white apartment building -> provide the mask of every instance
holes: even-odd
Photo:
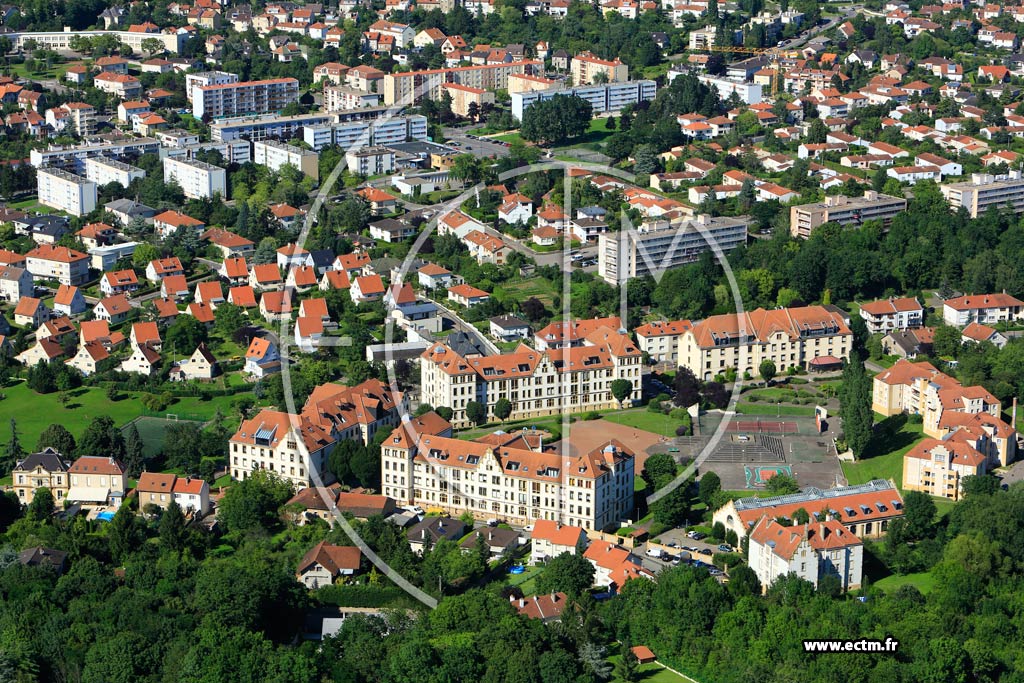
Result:
[[[271,138],[289,139],[306,127],[327,124],[333,120],[334,116],[324,113],[288,116],[266,115],[237,117],[216,121],[210,125],[211,142],[227,142],[241,140],[261,140]]]
[[[146,51],[142,48],[142,41],[148,39],[158,39],[168,53],[178,53],[188,38],[188,34],[173,29],[168,32],[147,32],[98,30],[72,31],[70,27],[65,27],[63,31],[35,32],[14,32],[6,34],[16,49],[23,50],[26,41],[32,40],[41,48],[65,52],[72,51],[71,41],[76,35],[93,38],[103,36],[113,36],[120,42],[130,47],[134,52],[141,54]]]
[[[809,306],[797,308],[766,310],[761,308],[748,312],[712,316],[696,324],[681,337],[679,349],[679,364],[688,368],[699,378],[709,380],[733,367],[739,374],[747,373],[756,377],[763,360],[771,360],[780,374],[791,367],[808,368],[838,366],[842,360],[848,358],[853,342],[853,335],[841,316],[821,306]]]
[[[194,98],[194,90],[201,87],[216,85],[226,85],[240,82],[237,74],[219,71],[208,71],[203,72],[186,74],[185,79],[187,101],[193,102]]]
[[[868,331],[873,334],[920,327],[924,324],[924,306],[914,298],[891,298],[861,304],[859,310],[860,317],[864,320]]]
[[[264,166],[275,171],[289,164],[315,180],[319,180],[319,157],[317,152],[281,142],[268,140],[253,142],[253,163]]]
[[[1018,169],[1003,175],[996,175],[981,173],[972,174],[970,180],[940,186],[943,195],[954,212],[964,207],[972,218],[976,218],[985,212],[989,207],[1010,208],[1016,213],[1024,213],[1024,174]]]
[[[691,219],[658,220],[647,222],[632,231],[603,233],[598,236],[598,275],[611,284],[620,284],[632,278],[644,276],[697,261],[703,252],[711,250],[710,242],[714,242],[723,251],[728,251],[746,243],[750,217],[712,217],[703,213]]]
[[[57,280],[61,285],[78,286],[83,284],[89,280],[89,255],[64,247],[44,244],[36,247],[26,254],[26,267],[36,280]]]
[[[359,120],[331,124],[311,125],[303,128],[303,140],[318,152],[327,146],[336,145],[344,149],[356,146],[378,146],[401,143],[409,141],[425,141],[428,137],[427,119],[420,114],[389,119]]]
[[[80,176],[55,168],[38,169],[37,177],[38,201],[43,205],[58,209],[75,216],[83,216],[95,210],[98,196],[96,183]]]
[[[628,66],[618,59],[610,60],[601,59],[588,52],[584,52],[573,57],[570,66],[572,81],[575,85],[587,85],[593,83],[598,74],[602,74],[608,83],[623,82],[628,81]]]
[[[368,147],[346,152],[345,158],[349,172],[361,176],[372,176],[390,173],[395,170],[395,162],[396,156],[394,151],[386,147]]]
[[[161,147],[158,139],[142,137],[144,138],[127,138],[112,142],[106,142],[73,146],[62,146],[54,145],[44,149],[34,149],[30,151],[30,162],[36,169],[51,166],[58,166],[79,174],[85,174],[85,160],[90,157],[97,156],[119,159],[125,157],[159,152]]]
[[[946,324],[960,327],[964,327],[973,322],[988,325],[1019,320],[1024,316],[1024,303],[1014,297],[1004,293],[995,293],[984,295],[967,295],[948,299],[943,302],[943,319]]]
[[[164,182],[178,182],[187,198],[211,198],[218,194],[223,198],[227,198],[226,173],[224,169],[214,165],[199,161],[179,158],[168,157],[163,160],[164,176]]]
[[[869,190],[861,197],[850,197],[839,195],[826,197],[824,202],[794,206],[790,208],[791,235],[806,238],[819,226],[829,222],[845,225],[859,225],[868,220],[878,220],[887,226],[897,214],[905,211],[907,204],[906,199],[882,194]]]
[[[325,85],[323,93],[323,106],[326,111],[348,110],[379,106],[381,102],[381,94],[373,92],[366,92],[346,86],[338,85]]]
[[[635,105],[642,101],[654,100],[657,88],[656,82],[651,80],[640,80],[617,83],[578,86],[566,89],[559,85],[543,89],[511,93],[511,110],[514,116],[521,121],[526,108],[539,101],[551,100],[555,95],[574,95],[591,103],[594,114],[617,113],[629,105]]]
[[[525,448],[497,447],[484,443],[424,434],[412,434],[404,425],[395,430],[382,444],[381,457],[383,494],[403,504],[416,504],[430,509],[440,508],[453,517],[468,512],[478,519],[499,519],[522,525],[542,519],[589,529],[604,529],[627,517],[633,511],[634,454],[617,441],[611,441],[589,453],[566,457],[556,452],[539,452]]]
[[[816,521],[801,525],[785,526],[766,516],[761,519],[750,533],[748,563],[757,575],[765,591],[780,577],[793,573],[817,586],[820,579],[832,574],[838,578],[844,591],[859,589],[862,581],[863,563],[863,544],[860,539],[836,520]]]
[[[432,345],[421,357],[421,401],[430,405],[450,407],[453,411],[452,424],[457,427],[470,426],[465,410],[468,401],[475,401],[485,406],[489,420],[495,420],[493,410],[497,401],[505,397],[513,404],[511,420],[621,407],[610,392],[611,381],[627,378],[633,385],[633,394],[625,400],[626,405],[639,401],[641,386],[641,352],[627,336],[602,328],[588,336],[583,345],[571,348],[536,351],[523,345],[512,353],[493,356],[464,358],[443,344]]]
[[[101,186],[111,183],[117,183],[127,188],[133,180],[145,178],[145,170],[116,160],[101,156],[97,156],[85,159],[85,170],[86,178]]]
[[[523,60],[509,63],[479,65],[387,74],[383,80],[384,104],[390,106],[396,104],[411,106],[416,104],[423,98],[435,100],[440,99],[444,85],[453,83],[486,90],[507,89],[509,75],[517,74],[532,74],[543,69],[543,62],[536,60]]]
[[[229,442],[229,457],[232,477],[240,481],[256,469],[267,469],[287,479],[301,489],[315,484],[310,472],[315,470],[326,483],[332,478],[326,468],[328,455],[336,443],[342,440],[358,440],[365,444],[371,443],[380,429],[390,429],[398,424],[400,413],[405,412],[404,397],[379,381],[372,379],[353,387],[329,383],[314,389],[299,415],[264,409],[252,419],[244,421]]]
[[[196,118],[211,117],[216,118],[274,112],[284,109],[287,105],[299,101],[299,83],[294,77],[254,81],[202,86],[198,86],[193,89],[193,114]]]
[[[690,320],[677,320],[668,322],[660,321],[643,324],[636,329],[635,333],[640,350],[655,362],[677,365],[679,343],[684,333],[693,327]]]

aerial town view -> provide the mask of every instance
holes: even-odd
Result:
[[[0,10],[0,683],[1024,683],[1024,440],[1024,162],[1024,4],[909,0],[405,0],[261,1],[27,0]]]

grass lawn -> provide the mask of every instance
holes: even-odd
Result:
[[[926,594],[932,590],[935,584],[935,576],[930,572],[922,572],[905,575],[899,575],[893,574],[877,581],[872,585],[887,592],[892,592],[905,585],[911,585],[917,588],[921,593]]]
[[[73,398],[66,408],[60,406],[56,393],[41,395],[30,390],[24,381],[1,390],[7,397],[0,402],[0,412],[16,419],[20,440],[26,449],[34,448],[42,431],[52,423],[62,423],[76,438],[80,438],[91,419],[103,415],[110,415],[118,427],[143,414],[144,408],[139,400],[140,392],[121,392],[122,399],[112,402],[107,399],[105,390],[94,387],[82,387],[71,392]],[[202,401],[196,397],[182,397],[165,411],[174,414],[189,414],[211,419],[219,406],[224,414],[232,412],[231,403],[235,397],[215,397],[208,401]]]
[[[503,285],[496,294],[496,298],[503,300],[510,298],[520,301],[535,297],[547,306],[552,305],[553,297],[558,295],[556,288],[548,279],[537,276],[528,279]]]
[[[902,415],[884,418],[876,414],[876,422],[881,422],[865,456],[854,463],[846,462],[841,463],[844,474],[851,485],[861,484],[876,478],[892,479],[899,488],[902,482],[902,458],[923,436],[923,426],[919,423],[911,423]]]
[[[617,131],[607,129],[607,118],[596,118],[591,120],[587,132],[580,136],[567,140],[565,144],[554,146],[553,149],[560,149],[571,148],[585,145],[587,146],[599,144]]]
[[[792,406],[780,406],[756,403],[738,402],[736,408],[736,412],[748,415],[775,416],[801,416],[814,417],[814,407]]]
[[[679,675],[655,663],[643,664],[638,667],[638,676],[636,680],[642,683],[690,683],[694,680]],[[618,663],[621,658],[619,654],[609,657],[609,661],[614,666]],[[613,673],[612,681],[617,683],[623,680]]]
[[[674,437],[676,428],[682,423],[661,413],[653,413],[644,408],[612,412],[605,414],[603,418],[612,422],[665,436]]]
[[[515,141],[522,141],[521,135],[518,132],[514,133],[509,133],[492,137],[488,139],[509,143],[510,144]]]
[[[527,419],[502,423],[492,423],[478,427],[461,431],[456,435],[462,439],[470,439],[492,433],[498,429],[508,432],[520,431],[525,428],[531,430],[535,427],[539,430],[553,430],[561,434],[563,425],[561,416],[549,416],[540,418]]]
[[[507,579],[507,585],[520,587],[524,595],[531,595],[535,593],[535,581],[543,569],[543,566],[527,566],[523,574],[516,575],[508,574]]]

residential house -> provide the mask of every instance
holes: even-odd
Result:
[[[565,553],[576,554],[578,548],[585,546],[588,542],[585,528],[576,526],[566,525],[551,520],[539,519],[534,522],[532,531],[530,532],[531,546],[530,564],[536,564],[541,563]]]
[[[268,339],[257,337],[251,340],[246,352],[244,369],[245,373],[258,379],[279,372],[281,367],[281,358],[276,344]]]
[[[773,519],[763,516],[749,535],[748,563],[760,580],[763,590],[767,590],[778,578],[793,573],[817,586],[820,580],[829,575],[837,577],[843,591],[855,590],[861,587],[863,570],[863,542],[834,518],[786,527]]]
[[[101,299],[94,307],[94,317],[98,320],[105,321],[112,325],[117,325],[125,321],[128,317],[131,311],[131,307],[125,294],[118,294]]]
[[[295,577],[307,588],[313,590],[328,585],[332,585],[340,579],[354,575],[359,571],[362,560],[362,553],[358,547],[329,545],[325,541],[321,541],[305,554],[300,562]]]
[[[922,326],[924,322],[924,307],[914,298],[891,298],[860,304],[859,310],[860,316],[865,322],[867,329],[872,334],[885,333],[894,330],[914,328]]]
[[[56,314],[67,316],[76,316],[86,311],[87,305],[84,296],[79,288],[75,286],[65,285],[60,285],[55,295],[53,305],[53,309]]]
[[[49,446],[39,452],[29,454],[15,464],[12,473],[12,485],[19,502],[25,506],[31,503],[38,489],[45,488],[49,490],[57,506],[62,505],[70,486],[69,470],[71,464],[63,458],[59,452]]]
[[[127,490],[127,473],[123,464],[117,458],[98,456],[84,456],[77,459],[69,468],[70,486],[66,500],[83,504],[119,506]]]

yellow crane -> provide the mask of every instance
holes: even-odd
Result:
[[[697,51],[704,52],[734,53],[764,56],[769,58],[767,68],[773,72],[770,82],[770,90],[772,97],[777,94],[781,86],[781,60],[786,59],[793,59],[802,57],[802,53],[795,50],[786,50],[778,47],[760,48],[709,45]]]

